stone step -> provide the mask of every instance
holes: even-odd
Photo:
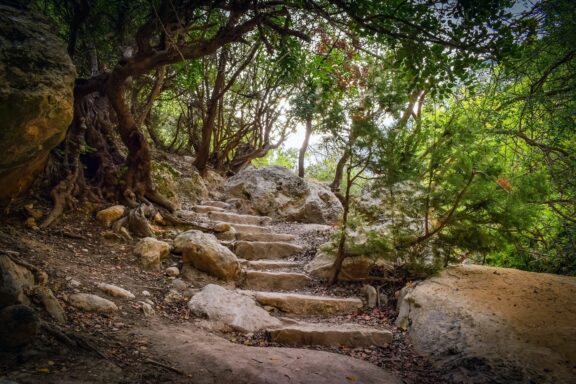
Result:
[[[225,202],[213,200],[207,200],[201,202],[201,205],[208,206],[218,207],[226,210],[234,208],[229,204]]]
[[[297,268],[301,266],[301,263],[296,261],[274,260],[262,259],[264,260],[256,260],[252,261],[246,260],[243,265],[252,270],[271,270],[286,269]]]
[[[247,215],[237,214],[229,212],[221,212],[211,211],[206,214],[211,220],[216,221],[222,221],[234,224],[253,225],[269,225],[272,220],[270,217],[262,216]]]
[[[274,307],[286,313],[307,316],[316,316],[314,315],[326,316],[352,313],[362,308],[363,304],[361,299],[357,298],[340,298],[334,297],[318,296],[290,293],[264,292],[255,292],[255,298],[261,305]]]
[[[244,282],[245,288],[253,290],[266,290],[270,291],[281,290],[294,290],[303,288],[307,286],[311,283],[311,279],[306,274],[295,272],[273,272],[248,270],[246,273],[246,278]]]
[[[316,345],[332,347],[344,346],[353,348],[358,347],[368,347],[372,346],[383,347],[387,346],[393,339],[393,335],[391,331],[387,330],[376,329],[355,324],[335,324],[325,323],[313,324],[309,323],[307,324],[296,324],[268,330],[272,341],[278,343],[291,346],[301,346]]]
[[[255,225],[247,225],[231,223],[223,222],[217,222],[214,224],[218,225],[225,224],[229,224],[236,232],[237,233],[249,233],[253,234],[258,233],[271,233],[271,229],[268,227],[259,226]]]
[[[219,212],[224,211],[224,208],[219,207],[215,206],[205,205],[196,205],[192,207],[193,212],[202,213],[204,214],[213,211],[217,211]]]
[[[295,244],[283,242],[266,242],[258,241],[254,242],[244,241],[237,241],[234,246],[234,251],[237,256],[248,260],[271,259],[282,259],[296,254],[303,251],[303,247]]]
[[[236,240],[252,241],[273,242],[289,242],[295,240],[296,236],[290,234],[268,233],[236,233]]]

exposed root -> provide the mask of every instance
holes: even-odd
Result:
[[[138,237],[153,237],[154,234],[149,224],[148,220],[146,216],[147,210],[150,211],[150,210],[146,205],[142,204],[129,212],[128,219],[128,228],[130,232],[134,235]]]

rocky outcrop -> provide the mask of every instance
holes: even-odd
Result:
[[[402,290],[399,301],[398,327],[408,329],[414,345],[418,351],[429,355],[443,371],[448,372],[448,378],[458,383],[573,383],[576,364],[576,284],[576,278],[527,272],[510,269],[476,266],[459,266],[447,269],[441,275]]]
[[[210,284],[205,287],[189,301],[188,306],[193,313],[198,316],[203,316],[215,321],[220,321],[235,330],[246,332],[253,332],[263,328],[280,326],[281,322],[277,319],[271,316],[268,312],[257,305],[253,299],[247,296],[233,292],[214,284]]]
[[[29,187],[36,176],[45,166],[49,152],[63,140],[73,115],[73,85],[75,77],[75,69],[66,51],[65,43],[53,33],[54,29],[42,16],[0,5],[0,85],[0,154],[0,200],[7,199],[22,193]]]
[[[199,231],[192,230],[183,233],[176,237],[174,241],[175,250],[182,253],[184,264],[189,264],[201,271],[209,274],[225,281],[233,281],[238,277],[240,270],[240,264],[235,254],[231,252],[228,248],[220,244],[214,235],[204,233]]]
[[[339,200],[327,187],[315,182],[300,178],[287,169],[277,166],[258,169],[249,167],[226,181],[225,189],[228,194],[241,199],[242,209],[247,213],[270,216],[279,219],[308,223],[334,224],[338,221],[342,212],[342,206]]]

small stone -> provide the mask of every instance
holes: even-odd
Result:
[[[179,275],[180,273],[179,269],[176,267],[168,267],[165,272],[167,276],[169,276],[174,277]]]
[[[110,284],[103,283],[99,283],[97,286],[101,291],[108,295],[113,297],[117,297],[131,300],[135,298],[135,295],[133,294],[129,291],[114,285]]]
[[[69,286],[73,288],[77,288],[81,286],[82,284],[78,281],[74,279],[70,279],[68,283]]]
[[[109,313],[118,311],[116,304],[111,301],[96,295],[84,293],[78,293],[69,296],[68,301],[71,305],[77,308],[88,312]]]
[[[378,292],[375,287],[374,287],[370,285],[367,284],[363,285],[362,290],[366,297],[367,303],[368,308],[375,308],[378,304]]]
[[[171,289],[165,297],[164,302],[169,304],[183,301],[184,299],[183,295],[178,291],[174,289]]]
[[[142,310],[145,316],[146,317],[150,317],[155,315],[155,311],[152,306],[152,305],[146,302],[140,302]]]
[[[188,286],[184,280],[180,279],[174,279],[172,282],[172,287],[177,290],[180,291],[185,291]]]
[[[36,220],[34,217],[30,217],[25,221],[24,225],[28,228],[34,230],[38,229],[38,224],[37,226]]]
[[[142,295],[146,297],[147,297],[151,296],[150,292],[146,290],[144,290],[143,292],[142,290]]]

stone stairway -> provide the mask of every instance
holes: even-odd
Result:
[[[233,230],[215,234],[221,242],[233,251],[240,260],[243,270],[242,293],[248,293],[263,307],[283,316],[289,316],[291,320],[287,325],[276,326],[266,329],[272,341],[292,346],[303,346],[308,345],[356,347],[385,346],[393,340],[391,331],[351,324],[338,324],[334,322],[315,322],[321,319],[326,320],[333,316],[349,314],[360,310],[364,305],[362,299],[355,297],[346,298],[306,294],[314,280],[303,271],[304,264],[297,260],[288,260],[304,251],[304,247],[295,243],[297,239],[293,234],[273,233],[271,227],[272,219],[268,217],[238,214],[229,203],[215,201],[207,201],[193,208],[195,212],[206,214],[207,219],[214,223],[227,223]]]

